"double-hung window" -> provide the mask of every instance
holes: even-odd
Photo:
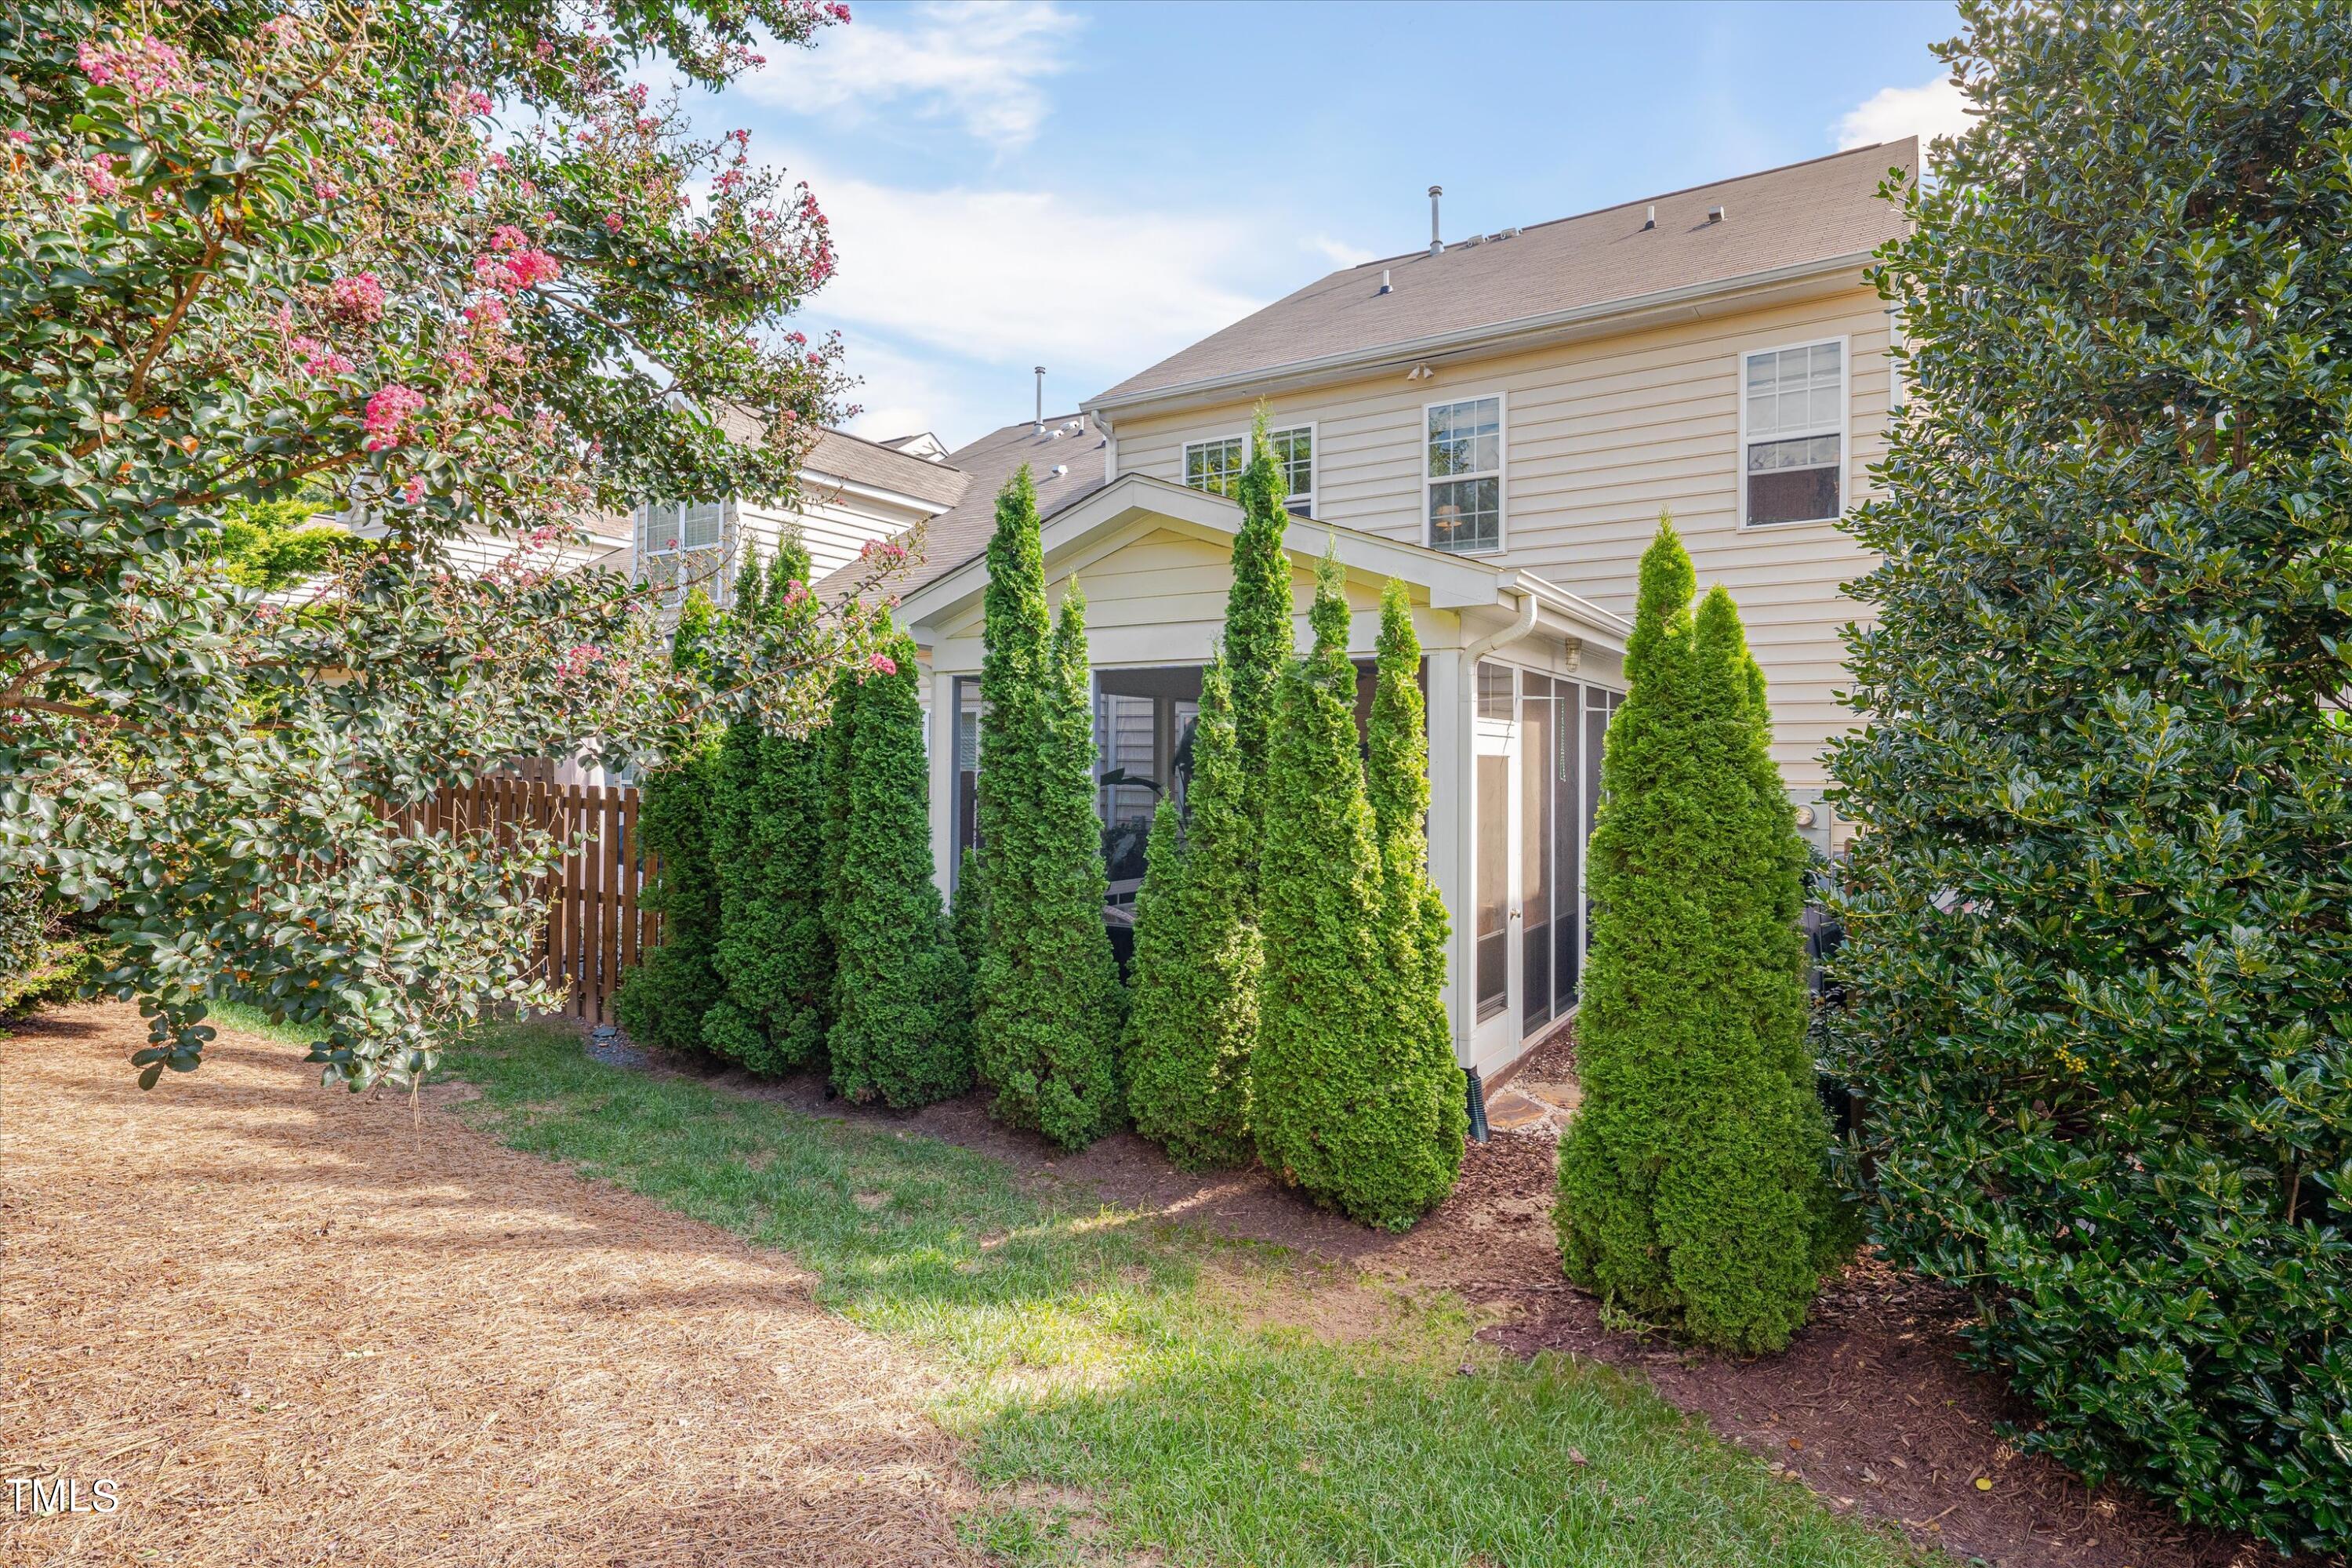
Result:
[[[724,502],[648,502],[640,509],[638,539],[641,555],[647,556],[720,549],[723,539]]]
[[[1240,435],[1185,445],[1183,465],[1184,482],[1190,487],[1237,498],[1241,477],[1249,460],[1249,437]],[[1315,499],[1314,426],[1308,425],[1270,431],[1267,437],[1285,483],[1285,507],[1297,516],[1311,516]]]
[[[1237,494],[1240,479],[1247,461],[1247,439],[1239,436],[1186,445],[1184,451],[1184,481],[1189,487],[1230,497]]]
[[[1429,547],[1450,553],[1492,553],[1502,549],[1504,408],[1501,396],[1490,396],[1428,405],[1425,410],[1425,511]]]
[[[1742,513],[1748,525],[1835,520],[1842,510],[1847,407],[1846,350],[1843,340],[1748,353],[1743,360],[1742,446]]]

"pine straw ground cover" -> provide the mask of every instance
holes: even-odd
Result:
[[[17,1384],[5,1395],[12,1465],[124,1474],[136,1484],[115,1519],[0,1522],[18,1560],[224,1562],[944,1562],[968,1552],[1019,1563],[1880,1565],[1916,1561],[1907,1546],[1823,1510],[1611,1369],[1545,1356],[1525,1363],[1476,1342],[1477,1320],[1451,1294],[1403,1295],[1343,1270],[1075,1199],[981,1153],[869,1122],[826,1119],[688,1079],[600,1065],[561,1028],[509,1028],[454,1057],[477,1097],[428,1102],[420,1136],[402,1107],[319,1094],[287,1049],[234,1038],[205,1072],[142,1100],[121,1064],[135,1021],[92,1009],[39,1025],[4,1048],[11,1115],[8,1309],[0,1341]]]

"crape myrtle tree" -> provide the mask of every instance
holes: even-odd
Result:
[[[998,497],[996,531],[989,544],[982,691],[985,700],[977,795],[985,930],[975,988],[976,1058],[980,1079],[992,1092],[992,1113],[1010,1125],[1035,1130],[1066,1147],[1081,1147],[1118,1127],[1122,1112],[1116,1056],[1125,999],[1101,914],[1107,881],[1093,792],[1095,752],[1081,593],[1073,582],[1055,624],[1045,592],[1034,485],[1024,465]]]
[[[1466,1115],[1459,1072],[1446,1057],[1444,1074],[1433,1073],[1427,1016],[1416,1003],[1425,963],[1416,951],[1427,913],[1416,899],[1392,904],[1358,742],[1355,669],[1347,654],[1349,617],[1339,564],[1327,555],[1318,571],[1312,609],[1313,651],[1284,674],[1274,723],[1262,868],[1264,963],[1258,1031],[1251,1068],[1251,1121],[1260,1158],[1283,1181],[1367,1224],[1400,1230],[1446,1196],[1458,1173]]]
[[[797,44],[845,13],[793,0],[640,0],[597,11],[526,0],[483,5],[280,6],[245,0],[159,7],[29,0],[0,16],[0,368],[11,391],[0,420],[0,867],[94,914],[107,954],[103,990],[150,1005],[143,1080],[199,1064],[210,1002],[245,1001],[305,1029],[330,1079],[413,1083],[448,1029],[497,1005],[552,1000],[529,974],[541,876],[561,847],[555,835],[402,834],[380,816],[517,757],[585,754],[659,763],[716,708],[751,708],[787,730],[816,719],[828,670],[859,657],[876,619],[856,598],[778,650],[716,638],[709,675],[670,669],[630,584],[604,573],[549,570],[571,518],[655,495],[782,496],[838,384],[834,353],[788,332],[791,310],[834,266],[822,213],[750,163],[743,136],[699,142],[626,81],[631,68],[664,58],[707,87],[748,66],[755,31]],[[226,516],[323,489],[386,528],[304,607],[254,606],[214,561]],[[449,570],[445,543],[466,529],[507,535],[518,554],[487,577]],[[771,440],[731,443],[709,411],[727,403],[762,411]]]
[[[873,668],[846,686],[842,700],[855,706],[847,729],[847,766],[837,786],[845,799],[841,842],[824,910],[837,963],[829,1054],[833,1086],[852,1100],[879,1100],[895,1108],[911,1108],[963,1093],[972,1083],[969,976],[933,877],[926,786],[928,774],[913,643],[903,640],[873,656]]]
[[[1249,1069],[1256,1032],[1257,987],[1263,950],[1248,912],[1255,835],[1246,812],[1229,675],[1222,652],[1206,667],[1192,749],[1192,770],[1181,816],[1173,800],[1161,799],[1148,844],[1146,878],[1137,898],[1131,1007],[1122,1061],[1129,1111],[1137,1131],[1163,1147],[1179,1165],[1190,1169],[1244,1164],[1255,1153],[1249,1132]]]
[[[1873,616],[1848,642],[1864,729],[1832,757],[1843,806],[1864,825],[1844,872],[1840,1063],[1864,1094],[1870,1221],[1889,1257],[1974,1293],[1973,1350],[2033,1403],[2039,1419],[2011,1439],[2094,1477],[2123,1477],[2168,1500],[2184,1515],[2319,1552],[2352,1546],[2352,738],[2344,706],[2352,682],[2352,12],[2336,4],[2052,4],[1963,7],[1965,36],[1944,49],[1979,118],[1937,154],[1934,184],[1902,187],[1910,232],[1886,250],[1880,285],[1904,315],[1909,399],[1883,464],[1885,498],[1857,509],[1851,530],[1881,561],[1855,587]]]
[[[1625,658],[1627,697],[1611,723],[1602,762],[1602,803],[1589,850],[1593,934],[1577,1031],[1584,1101],[1561,1146],[1556,1216],[1568,1275],[1621,1309],[1666,1321],[1700,1342],[1746,1354],[1780,1349],[1802,1322],[1821,1278],[1836,1262],[1839,1237],[1825,1170],[1830,1135],[1808,1053],[1806,960],[1800,927],[1803,848],[1770,754],[1761,679],[1728,595],[1716,588],[1694,619],[1692,563],[1668,521],[1641,562],[1635,622]]]
[[[712,960],[727,993],[701,1021],[704,1044],[754,1071],[773,1074],[806,1068],[821,1059],[830,1019],[833,955],[824,916],[825,737],[762,726],[753,715],[730,724],[723,757],[712,869],[724,894],[720,932]],[[821,610],[811,590],[812,561],[796,533],[787,533],[760,582],[739,587],[736,616],[752,616],[752,637],[786,647]]]
[[[614,997],[615,1016],[635,1039],[673,1050],[701,1048],[707,1016],[725,998],[725,984],[716,966],[726,902],[714,850],[719,831],[724,743],[706,727],[679,737],[664,765],[649,773],[643,784],[638,828],[645,848],[659,867],[643,895],[644,907],[661,917],[662,940],[625,977]],[[699,586],[688,590],[672,632],[671,666],[679,673],[708,676],[712,641],[721,619]]]

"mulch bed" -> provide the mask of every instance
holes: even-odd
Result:
[[[1639,1370],[1664,1397],[1817,1492],[1830,1507],[1898,1524],[1916,1541],[2002,1568],[2250,1568],[2283,1561],[2248,1538],[2189,1527],[2125,1487],[2087,1488],[2053,1461],[2015,1452],[2000,1436],[2002,1425],[2031,1425],[2032,1414],[1994,1378],[1969,1371],[1958,1359],[1965,1299],[1864,1255],[1822,1293],[1811,1323],[1780,1355],[1744,1360],[1687,1351],[1658,1339],[1603,1328],[1599,1303],[1561,1279],[1551,1220],[1558,1131],[1547,1125],[1502,1133],[1469,1149],[1458,1187],[1447,1202],[1402,1237],[1376,1234],[1314,1206],[1260,1170],[1187,1176],[1133,1134],[1114,1135],[1075,1155],[992,1122],[978,1095],[907,1114],[848,1105],[811,1074],[775,1081],[752,1078],[713,1059],[649,1051],[655,1070],[682,1072],[818,1114],[870,1119],[986,1152],[1043,1179],[1089,1184],[1106,1201],[1455,1290],[1502,1317],[1480,1337],[1523,1357],[1555,1351]],[[1574,1079],[1574,1032],[1564,1028],[1522,1062],[1506,1082],[1528,1084]]]
[[[955,1524],[980,1497],[925,1407],[940,1374],[814,1306],[809,1279],[782,1257],[471,1131],[449,1109],[471,1091],[457,1084],[428,1091],[420,1107],[324,1089],[296,1050],[224,1031],[200,1072],[141,1094],[127,1059],[147,1032],[128,1006],[65,1008],[15,1024],[0,1049],[6,1107],[0,1134],[0,1477],[80,1481],[86,1507],[100,1478],[121,1488],[115,1510],[37,1516],[0,1506],[0,1564],[449,1565],[453,1568],[708,1568],[974,1562]]]

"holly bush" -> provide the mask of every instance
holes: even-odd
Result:
[[[598,13],[532,0],[469,5],[289,6],[247,0],[163,6],[28,0],[0,22],[0,868],[95,915],[108,994],[141,999],[152,1017],[142,1082],[199,1064],[210,1002],[236,999],[314,1032],[313,1060],[349,1085],[415,1081],[448,1029],[497,1006],[551,1001],[530,973],[542,881],[562,835],[402,831],[383,815],[522,756],[681,756],[723,712],[803,729],[821,713],[828,671],[860,658],[876,619],[856,598],[782,647],[721,641],[707,675],[671,671],[633,586],[607,573],[551,570],[577,516],[659,495],[782,497],[840,382],[835,352],[790,331],[793,309],[834,267],[824,217],[810,195],[750,165],[745,134],[696,142],[628,76],[651,56],[712,87],[749,64],[755,32],[798,44],[846,12],[793,0],[635,0]],[[215,561],[227,517],[323,489],[383,534],[299,606],[255,605]],[[467,531],[507,538],[515,553],[487,577],[452,569],[448,542]],[[712,411],[730,404],[761,411],[771,439],[732,443]]]
[[[1973,1293],[1973,1351],[2032,1402],[2037,1418],[2013,1439],[2094,1477],[2126,1478],[2197,1519],[2319,1552],[2352,1547],[2352,12],[2335,3],[2053,2],[1964,7],[1966,35],[1945,50],[1979,117],[1968,134],[1940,146],[1934,184],[1900,187],[1912,230],[1885,253],[1881,287],[1904,315],[1909,399],[1882,466],[1885,497],[1857,509],[1852,531],[1882,559],[1854,587],[1872,616],[1848,640],[1863,731],[1832,754],[1843,807],[1864,825],[1844,873],[1841,1064],[1864,1095],[1869,1217],[1890,1257]]]

